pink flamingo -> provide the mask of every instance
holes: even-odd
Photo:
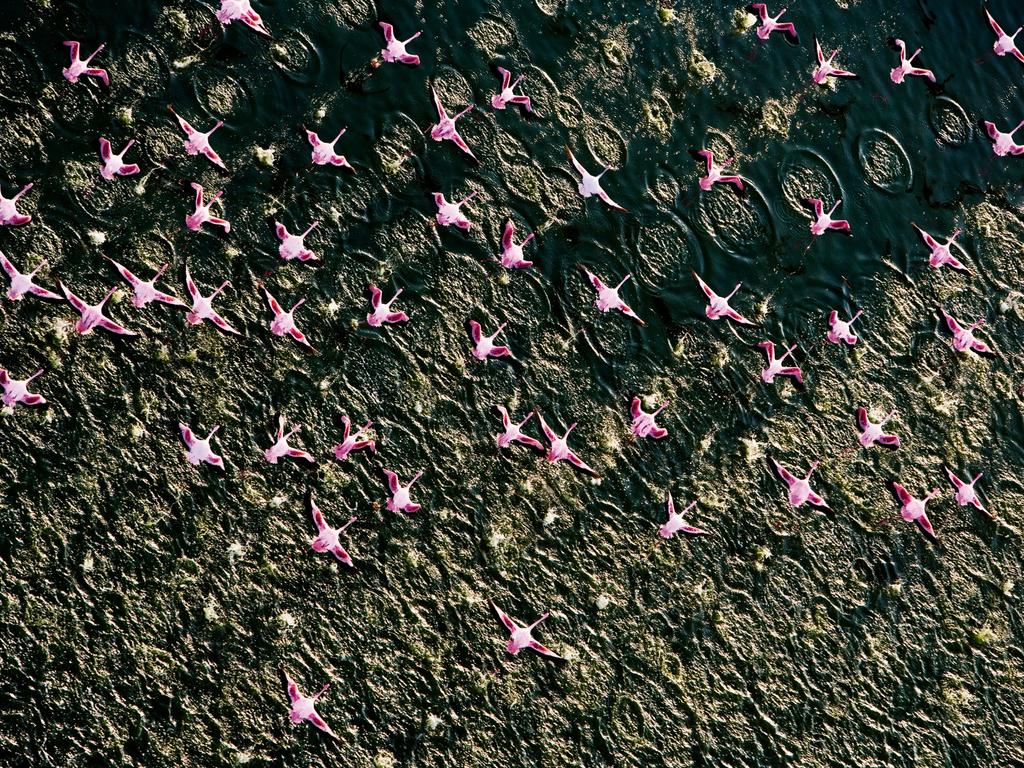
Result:
[[[619,290],[625,282],[631,278],[631,274],[626,275],[616,287],[606,286],[601,279],[592,273],[584,265],[579,266],[592,286],[597,292],[595,304],[601,312],[616,310],[635,320],[643,326],[647,324],[619,296]]]
[[[280,257],[286,261],[297,259],[303,262],[312,260],[317,261],[318,257],[310,250],[305,247],[304,240],[307,235],[319,225],[320,221],[314,221],[302,234],[290,234],[285,225],[275,221],[275,229],[276,235],[280,241],[279,250]]]
[[[606,167],[597,175],[590,174],[576,158],[567,146],[566,152],[574,168],[581,175],[581,180],[578,184],[579,195],[586,198],[596,195],[608,206],[620,212],[627,212],[627,209],[621,206],[611,199],[601,186],[600,180],[610,168]]]
[[[547,657],[560,660],[563,658],[532,638],[532,632],[551,615],[547,611],[532,624],[525,626],[519,625],[495,604],[491,601],[492,608],[498,616],[501,622],[510,634],[505,650],[512,655],[517,655],[522,649],[529,649]]]
[[[550,444],[545,459],[550,463],[555,463],[564,460],[594,477],[599,477],[598,473],[581,460],[567,445],[568,436],[577,425],[575,422],[570,425],[563,436],[558,436],[547,424],[542,415],[538,412],[538,420],[543,431]]]
[[[681,513],[677,513],[672,497],[671,491],[667,495],[667,508],[668,520],[659,528],[658,535],[665,539],[670,539],[678,532],[693,536],[708,536],[709,532],[689,524],[683,517],[697,504],[696,500],[690,503]]]
[[[216,13],[216,17],[225,27],[235,20],[240,20],[247,26],[258,33],[267,37],[271,37],[260,16],[252,7],[250,0],[221,0],[221,7]]]
[[[857,421],[860,431],[859,442],[862,447],[868,447],[876,443],[892,448],[897,448],[901,445],[898,435],[884,433],[883,426],[892,419],[896,413],[896,408],[892,409],[883,419],[876,423],[871,421],[866,408],[858,407],[856,413]]]
[[[345,156],[337,154],[334,149],[337,142],[347,132],[347,127],[342,128],[333,141],[328,143],[320,139],[317,133],[304,127],[309,142],[312,147],[311,158],[313,164],[322,165],[330,164],[341,167],[345,167],[354,172],[354,168],[350,165]]]
[[[438,123],[431,127],[431,136],[433,140],[438,141],[449,140],[456,144],[461,150],[475,160],[475,156],[459,133],[456,127],[456,121],[475,107],[472,103],[460,112],[452,117],[447,114],[435,90],[431,84],[430,90],[438,116]]]
[[[224,120],[218,120],[210,130],[204,133],[199,131],[175,112],[174,108],[168,105],[168,109],[174,116],[187,137],[183,147],[190,156],[202,154],[218,167],[226,170],[226,167],[219,155],[212,148],[210,141],[212,134],[224,125]]]
[[[191,465],[198,465],[204,462],[225,470],[223,458],[212,451],[210,441],[221,426],[216,426],[204,440],[196,437],[191,428],[183,423],[179,423],[179,429],[184,443],[187,449],[186,458]]]
[[[289,438],[302,429],[302,424],[298,425],[289,432],[285,433],[285,421],[283,416],[279,416],[275,443],[263,452],[267,463],[277,464],[280,459],[286,457],[303,459],[310,463],[316,463],[316,459],[312,455],[305,451],[293,448],[289,444]]]
[[[161,277],[168,267],[167,263],[163,264],[149,281],[143,281],[129,270],[112,259],[107,257],[121,276],[133,288],[132,304],[137,308],[143,308],[153,301],[159,302],[174,306],[187,306],[184,302],[172,295],[158,291],[155,287],[155,282]]]
[[[847,322],[839,319],[838,311],[832,310],[828,317],[828,322],[830,329],[827,333],[827,337],[828,341],[834,344],[839,344],[843,342],[850,346],[856,345],[858,339],[857,335],[852,332],[851,326],[862,314],[864,310],[858,310]]]
[[[355,567],[351,557],[347,551],[340,543],[340,537],[358,518],[353,516],[343,525],[338,528],[334,528],[327,524],[323,515],[310,492],[310,503],[313,520],[319,534],[310,541],[311,548],[318,553],[331,552],[338,561],[351,568]]]
[[[1024,27],[1018,27],[1013,35],[1008,35],[995,20],[986,7],[985,12],[991,27],[997,37],[997,39],[993,46],[994,53],[999,56],[1005,56],[1008,52],[1015,57],[1024,64],[1024,55],[1015,43],[1015,39]]]
[[[42,405],[47,402],[43,396],[28,391],[28,385],[43,373],[43,368],[39,369],[25,380],[17,380],[12,378],[6,369],[0,368],[0,386],[3,390],[1,400],[6,407],[13,408],[18,404],[31,405]]]
[[[419,470],[408,484],[403,485],[399,482],[398,475],[392,471],[384,469],[391,495],[387,503],[387,509],[392,512],[404,512],[411,515],[421,509],[421,505],[411,501],[411,488],[424,473]]]
[[[953,334],[952,345],[954,349],[960,352],[967,352],[971,351],[981,354],[995,354],[989,345],[977,339],[974,335],[973,331],[984,323],[984,318],[969,326],[963,326],[952,316],[940,308],[949,331]]]
[[[70,48],[70,65],[63,69],[63,75],[66,80],[73,83],[78,82],[79,77],[83,75],[97,77],[101,79],[105,86],[109,87],[110,82],[107,71],[101,68],[89,67],[91,60],[105,48],[105,43],[101,44],[93,53],[84,60],[80,58],[80,44],[76,41],[64,41],[64,45]]]
[[[511,80],[511,72],[499,66],[497,68],[502,80],[501,88],[500,92],[494,95],[491,100],[491,104],[494,109],[500,110],[504,110],[507,104],[514,104],[521,105],[524,110],[529,113],[533,111],[530,98],[524,95],[518,95],[513,92],[516,87],[525,77],[522,73],[513,83]]]
[[[198,325],[204,320],[208,320],[222,330],[233,334],[240,335],[238,331],[228,324],[212,307],[213,300],[227,286],[231,284],[231,280],[226,280],[208,296],[203,296],[190,275],[189,268],[186,263],[185,270],[186,287],[193,301],[192,309],[186,314],[186,321],[191,325]]]
[[[502,266],[509,269],[518,268],[527,268],[533,266],[533,261],[525,260],[523,250],[525,245],[533,239],[536,234],[531,232],[522,242],[517,244],[514,239],[515,229],[512,219],[508,219],[505,224],[501,240],[502,251],[498,259]]]
[[[534,438],[523,433],[522,428],[534,415],[533,411],[529,412],[523,420],[517,423],[511,420],[508,410],[503,405],[496,405],[495,407],[501,415],[504,432],[496,436],[497,445],[501,448],[509,447],[515,441],[541,451],[545,450],[543,444]]]
[[[212,205],[224,195],[222,190],[212,196],[208,203],[204,204],[204,188],[193,181],[190,186],[195,190],[195,209],[193,213],[187,216],[185,220],[187,228],[192,231],[198,231],[205,222],[223,228],[225,233],[230,232],[231,225],[227,220],[213,216],[211,212]]]
[[[843,201],[838,199],[831,209],[825,214],[823,203],[819,198],[809,198],[804,201],[814,209],[814,220],[809,227],[813,236],[820,236],[830,229],[840,231],[847,235],[851,234],[851,229],[848,221],[840,219],[832,219],[832,215]]]
[[[318,693],[308,697],[302,694],[297,685],[288,674],[282,669],[286,685],[286,689],[290,704],[289,715],[290,722],[296,724],[306,720],[332,738],[339,742],[338,736],[334,733],[326,722],[316,711],[315,707],[318,700],[329,688],[331,684],[325,684]],[[228,3],[231,0],[223,0]]]
[[[23,195],[33,188],[34,184],[30,182],[12,197],[7,199],[0,190],[0,226],[20,226],[29,223],[32,219],[31,215],[19,213],[17,209],[17,202]]]
[[[743,325],[756,325],[751,321],[747,319],[730,307],[729,301],[741,287],[742,283],[737,283],[732,292],[726,296],[720,296],[714,292],[702,278],[694,271],[692,273],[700,288],[707,298],[709,302],[705,310],[706,317],[711,320],[726,317]]]
[[[386,43],[386,47],[380,51],[381,55],[385,62],[400,63],[415,66],[420,64],[420,57],[407,52],[406,46],[421,35],[423,31],[418,31],[411,37],[403,41],[395,38],[393,25],[380,21],[378,25],[382,28]]]
[[[372,453],[376,454],[376,447],[375,442],[368,431],[373,425],[373,421],[369,421],[364,425],[353,432],[351,428],[351,422],[347,415],[342,415],[341,419],[343,423],[343,439],[341,443],[335,445],[333,449],[334,456],[338,460],[345,460],[350,453],[358,450],[367,449]]]
[[[898,482],[893,482],[892,486],[902,506],[900,512],[903,519],[909,522],[916,522],[923,531],[934,541],[938,540],[931,523],[926,514],[925,507],[928,501],[939,494],[938,488],[931,489],[926,496],[919,500],[914,497]]]
[[[1018,144],[1013,139],[1014,134],[1022,128],[1024,128],[1024,120],[1008,132],[1001,132],[991,121],[982,121],[988,135],[993,142],[993,150],[996,155],[1001,157],[1009,155],[1018,156],[1024,153],[1024,145]]]
[[[104,313],[104,305],[117,290],[116,286],[110,289],[99,303],[90,305],[70,291],[67,287],[58,281],[58,285],[62,290],[68,302],[81,316],[75,326],[76,332],[83,335],[91,333],[94,328],[100,328],[119,335],[134,336],[138,334],[125,328],[107,318]]]
[[[955,257],[951,253],[951,247],[961,232],[960,228],[955,229],[944,244],[912,222],[912,225],[924,242],[931,250],[929,258],[929,265],[933,268],[939,268],[943,266],[949,266],[954,269],[969,274],[969,269]]]
[[[7,298],[13,301],[19,301],[24,295],[29,294],[50,300],[63,301],[63,297],[38,285],[34,281],[35,276],[48,262],[44,260],[33,270],[28,273],[21,273],[4,254],[0,251],[0,266],[7,275],[10,281],[10,286],[6,294]]]
[[[807,503],[813,506],[827,511],[831,511],[824,499],[813,491],[810,486],[810,479],[819,464],[818,460],[813,462],[809,471],[805,478],[797,478],[788,470],[780,464],[773,457],[771,461],[777,473],[786,483],[789,489],[788,500],[791,506],[795,508]]]
[[[472,224],[461,211],[461,207],[479,194],[479,190],[475,190],[460,202],[450,202],[446,201],[444,194],[439,192],[433,193],[433,197],[438,210],[436,216],[437,223],[444,226],[454,225],[463,230],[469,230]]]
[[[631,431],[635,437],[650,437],[654,439],[661,439],[667,436],[668,430],[657,425],[655,419],[668,405],[667,401],[663,403],[654,411],[649,413],[643,410],[641,399],[635,395],[631,402],[630,410],[632,422]]]
[[[128,176],[138,174],[140,169],[138,165],[125,163],[123,159],[128,150],[137,142],[133,138],[125,146],[120,153],[113,153],[109,141],[101,136],[99,140],[101,158],[104,163],[100,170],[101,177],[107,180],[112,180],[115,175]]]
[[[495,332],[488,336],[482,334],[481,326],[476,320],[469,320],[470,335],[474,345],[472,353],[476,359],[483,361],[490,357],[498,357],[511,356],[511,351],[507,346],[495,345],[494,340],[503,330],[506,323],[500,324]]]
[[[984,473],[978,473],[970,482],[960,479],[950,468],[944,467],[950,482],[953,486],[955,490],[955,498],[959,506],[973,505],[990,519],[995,519],[995,516],[988,512],[982,504],[975,490],[975,485]]]
[[[371,307],[373,311],[366,316],[367,322],[371,327],[379,327],[385,323],[397,323],[409,321],[409,316],[403,311],[391,311],[391,306],[402,293],[403,289],[399,288],[388,302],[382,302],[382,293],[377,286],[370,284],[368,288],[371,298]]]
[[[713,151],[702,149],[693,153],[695,158],[703,159],[705,163],[706,176],[699,178],[699,187],[704,191],[709,191],[715,183],[733,184],[740,193],[744,190],[744,185],[741,177],[737,175],[727,175],[722,172],[734,162],[734,158],[730,158],[720,165],[715,165]]]
[[[279,336],[289,335],[300,344],[312,350],[312,348],[303,332],[297,328],[294,318],[294,311],[305,302],[305,298],[300,299],[290,310],[285,311],[274,297],[264,288],[268,304],[274,313],[274,318],[270,325],[270,329],[273,334]]]
[[[827,59],[824,55],[820,44],[815,36],[815,42],[817,65],[812,76],[813,82],[819,85],[825,85],[829,77],[857,78],[858,76],[852,72],[844,70],[835,66],[833,62],[840,50],[835,49]]]
[[[785,8],[774,17],[770,16],[766,4],[756,3],[748,6],[749,10],[758,14],[761,22],[756,31],[757,36],[763,40],[768,40],[772,33],[778,31],[788,36],[792,42],[797,43],[799,38],[793,22],[779,23],[778,19],[789,9]]]
[[[798,384],[803,385],[802,370],[797,366],[784,367],[782,363],[797,347],[796,343],[789,347],[781,357],[776,358],[774,344],[770,341],[762,341],[758,345],[766,355],[768,365],[761,373],[761,379],[766,383],[772,383],[777,375],[793,377]]]
[[[902,83],[906,76],[919,76],[924,77],[933,83],[937,81],[934,74],[931,70],[914,67],[911,63],[921,51],[923,49],[919,48],[907,58],[906,51],[906,45],[904,41],[900,39],[895,39],[894,42],[899,50],[901,61],[899,66],[891,70],[890,77],[893,83],[898,84]]]

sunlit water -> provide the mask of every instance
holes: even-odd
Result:
[[[162,286],[181,296],[186,262],[204,292],[231,278],[216,306],[245,335],[231,338],[164,305],[135,310],[123,291],[109,312],[141,337],[75,336],[71,308],[32,299],[1,303],[0,364],[21,377],[45,367],[35,387],[50,403],[0,418],[0,572],[2,576],[0,764],[13,766],[326,765],[1009,766],[1022,755],[1021,549],[1023,160],[995,157],[977,121],[1011,127],[1024,118],[1021,63],[991,55],[993,37],[976,2],[793,3],[800,46],[734,31],[736,6],[693,2],[582,3],[573,0],[435,5],[297,2],[258,3],[273,41],[236,24],[223,31],[210,10],[192,2],[6,3],[0,23],[0,183],[7,194],[34,180],[22,206],[34,222],[0,230],[0,248],[24,269],[50,259],[39,280],[52,289],[59,278],[92,302],[118,279],[106,255],[145,275],[170,261]],[[570,444],[604,476],[599,484],[521,449],[497,452],[498,402],[519,416],[536,407],[559,429],[579,421]],[[537,637],[571,661],[508,656],[489,598],[526,623],[551,610]],[[310,551],[309,491],[333,523],[359,515],[344,541],[359,568],[353,573]],[[287,723],[280,664],[309,692],[333,682],[319,707],[342,741]],[[816,486],[836,515],[790,509],[767,455],[800,472],[818,458]],[[762,339],[798,344],[807,388],[759,382]],[[889,480],[944,493],[928,507],[940,544],[895,516]],[[720,186],[700,195],[691,148],[710,147],[750,181],[745,199]],[[968,322],[983,317],[995,359],[956,355],[936,314],[939,305]],[[969,277],[931,269],[911,221],[940,236],[959,226]],[[450,112],[478,104],[458,125],[481,163],[429,138],[431,81]],[[186,231],[192,180],[221,191],[232,233]],[[691,269],[724,294],[743,281],[733,305],[762,325],[752,330],[707,322]],[[111,86],[62,80],[67,38],[108,46],[95,63],[111,72]],[[278,413],[305,427],[294,441],[321,459],[316,468],[262,460]],[[628,403],[634,394],[668,400],[665,441],[629,441]],[[880,416],[896,406],[900,450],[856,450],[855,406]],[[410,323],[376,330],[363,324],[368,281],[401,294]],[[841,198],[854,235],[811,238],[804,197]],[[203,130],[224,118],[213,140],[230,172],[186,154],[168,104]],[[615,166],[602,181],[628,215],[577,196],[565,145],[589,167]],[[340,414],[375,422],[379,452],[333,461]],[[668,489],[714,537],[655,543]],[[490,110],[499,65],[524,73],[536,116]],[[579,264],[617,284],[648,326],[597,311]],[[480,363],[469,356],[468,318],[505,329],[516,360]],[[271,336],[262,285],[288,306],[307,297],[296,318],[317,351]],[[176,422],[216,435],[228,471],[187,465]],[[383,44],[377,18],[390,20],[423,59],[421,67],[368,66]],[[981,491],[997,522],[955,505],[942,468],[984,474]],[[537,269],[506,273],[493,261],[505,217],[512,215]],[[382,466],[420,478],[415,517],[387,513]],[[272,220],[298,231],[322,221],[306,243],[323,258],[317,265],[280,262]],[[99,179],[98,136],[120,147],[133,137],[140,177]],[[890,83],[891,36],[902,37],[940,81]],[[432,191],[456,200],[477,189],[470,233],[435,228]],[[813,35],[861,78],[824,89],[812,85]],[[310,166],[303,124],[338,142],[357,172]],[[863,310],[853,350],[825,343],[826,313]],[[989,8],[1011,31],[1022,21],[1019,5],[993,0]]]

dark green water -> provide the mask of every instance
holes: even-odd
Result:
[[[676,1],[664,23],[654,2],[367,3],[265,2],[256,6],[275,38],[266,42],[237,23],[224,31],[197,2],[6,2],[0,26],[0,183],[7,194],[34,180],[22,208],[36,217],[28,227],[0,229],[0,248],[23,269],[49,258],[42,284],[61,279],[92,302],[118,280],[104,254],[147,276],[165,260],[174,264],[163,285],[181,296],[186,262],[203,290],[233,280],[216,305],[244,337],[186,325],[176,309],[112,301],[111,316],[143,334],[135,340],[73,334],[71,308],[35,300],[0,302],[0,364],[21,377],[45,366],[35,387],[50,405],[0,416],[0,765],[9,766],[656,766],[1002,766],[1023,764],[1024,650],[1021,627],[1022,276],[1024,160],[994,156],[976,121],[1012,126],[1024,118],[1024,65],[990,55],[993,38],[977,2],[798,2],[786,13],[802,33],[800,47],[733,32],[733,5]],[[535,406],[559,425],[580,421],[571,445],[605,477],[600,484],[520,450],[497,454],[495,402],[519,415]],[[561,666],[529,654],[509,658],[488,598],[525,622],[552,610],[537,637],[572,660]],[[355,574],[310,551],[309,490],[332,522],[359,515],[345,542],[359,567]],[[837,515],[790,509],[763,455],[799,469],[820,458],[816,487]],[[287,723],[281,663],[307,692],[333,682],[319,708],[342,742]],[[720,186],[699,197],[692,147],[733,154],[752,191],[744,202]],[[745,281],[735,306],[764,325],[753,332],[706,321],[692,268],[721,290]],[[577,268],[585,262],[609,280],[633,272],[623,294],[649,325],[598,313]],[[761,339],[799,343],[806,389],[759,383]],[[429,138],[431,80],[451,112],[472,101],[480,107],[458,124],[482,165]],[[956,356],[935,313],[940,304],[968,322],[983,316],[996,359]],[[856,450],[855,406],[898,410],[899,451]],[[910,221],[943,236],[959,225],[970,278],[931,269]],[[669,399],[667,440],[629,442],[627,406],[634,393]],[[316,469],[262,460],[279,412],[306,426],[297,442],[322,459]],[[563,152],[568,143],[587,166],[616,165],[604,182],[627,216],[579,198]],[[526,249],[538,268],[506,274],[491,261],[506,215],[541,235]],[[517,362],[479,364],[469,356],[466,319],[503,322]],[[231,233],[185,231],[193,180],[224,193]],[[367,282],[400,287],[411,323],[375,331],[363,325]],[[111,72],[111,88],[62,80],[67,38],[108,46],[95,63]],[[702,499],[690,518],[716,536],[654,544],[667,489],[681,502]],[[855,236],[810,239],[801,197],[841,198]],[[943,488],[928,507],[940,544],[900,520],[886,483],[897,478],[915,493]],[[494,64],[525,72],[538,119],[486,108],[498,84]],[[378,454],[329,461],[342,413],[377,422]],[[175,426],[180,419],[204,434],[215,425],[228,472],[188,466]],[[270,335],[261,284],[287,305],[308,298],[297,316],[317,353]],[[202,129],[226,119],[213,141],[231,172],[185,154],[168,103]],[[316,267],[279,261],[272,217],[300,232],[314,218],[325,222],[306,242],[324,258]],[[423,66],[367,68],[382,45],[378,17],[411,36]],[[98,176],[100,134],[119,148],[131,137],[144,175],[105,184]],[[996,522],[954,504],[941,467],[984,473],[981,490]],[[434,228],[431,191],[459,199],[477,188],[470,234]],[[415,517],[388,514],[382,465],[406,477],[423,468]],[[814,34],[862,79],[821,90],[811,85]],[[940,81],[891,84],[889,36],[902,37]],[[311,166],[302,124],[334,136],[358,173]],[[864,308],[853,351],[824,343],[827,311]],[[1011,31],[1024,20],[1019,4],[993,0],[990,10]],[[273,166],[261,165],[253,148],[274,149]]]

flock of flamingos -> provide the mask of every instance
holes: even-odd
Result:
[[[29,295],[53,301],[66,301],[80,315],[74,330],[84,335],[96,328],[128,337],[136,334],[106,316],[104,306],[118,287],[111,288],[100,302],[91,304],[58,280],[59,294],[34,282],[44,262],[24,274],[1,252],[0,263],[10,282],[7,298],[15,302]],[[147,281],[113,260],[113,266],[132,290],[132,304],[140,309],[154,301],[186,309],[186,321],[193,325],[208,321],[227,333],[238,333],[212,306],[229,281],[204,296],[185,266],[184,277],[191,305],[155,287],[167,267],[166,263]],[[567,444],[575,423],[560,435],[536,412],[537,421],[548,445],[522,431],[535,412],[516,422],[499,404],[504,431],[495,439],[502,450],[515,442],[545,453],[548,462],[566,461],[585,472],[597,475]],[[311,496],[312,517],[318,532],[310,544],[316,552],[329,552],[350,568],[353,562],[340,538],[355,517],[338,528],[331,527]],[[546,612],[531,625],[521,625],[492,603],[509,636],[507,651],[513,655],[526,648],[555,659],[563,658],[534,639],[532,633],[548,616]],[[773,459],[771,464],[788,487],[788,501],[794,508],[806,504],[828,510],[827,502],[810,487],[817,460],[801,478]],[[295,723],[306,720],[332,737],[338,738],[314,708],[327,686],[311,697],[303,694],[289,675],[282,670],[290,703],[290,719]],[[596,307],[603,312],[617,311],[639,323],[645,323],[619,295],[628,275],[613,287],[581,265],[596,294]],[[188,425],[179,424],[188,462],[224,468],[224,461],[210,445],[218,428],[199,438]],[[930,538],[937,538],[924,508],[940,492],[935,488],[918,498],[894,481],[903,519],[917,523]],[[994,351],[973,333],[983,322],[962,323],[941,308],[955,351],[991,355]],[[431,87],[438,118],[430,133],[434,141],[450,141],[472,158],[474,154],[457,130],[456,121],[475,107],[471,104],[451,117]],[[225,165],[210,143],[222,120],[203,133],[171,110],[186,138],[184,148],[189,155],[201,154],[223,170]],[[851,235],[849,222],[833,217],[842,201],[805,200],[813,215],[810,230],[815,237],[834,231]],[[270,332],[310,346],[294,317],[304,298],[287,310],[264,288],[272,318]],[[729,305],[740,286],[721,296],[694,272],[697,284],[708,300],[706,315],[709,320],[727,319],[748,326],[756,325]],[[194,183],[194,211],[184,218],[189,231],[209,224],[230,232],[230,222],[211,212],[223,193],[207,198],[201,185]],[[900,438],[883,430],[896,410],[875,423],[864,406],[856,408],[860,445],[867,448],[876,443],[896,449]],[[930,267],[970,271],[951,251],[959,229],[946,238],[936,238],[914,225],[928,250]],[[386,62],[417,66],[420,58],[406,49],[422,32],[400,41],[389,23],[380,22],[386,44],[373,66]],[[139,166],[124,161],[135,140],[115,154],[108,139],[100,138],[101,176],[106,181],[139,173]],[[19,381],[0,368],[4,406],[45,404],[44,397],[27,389],[43,370]],[[248,0],[223,0],[215,16],[225,26],[237,20],[263,35],[271,36]],[[779,375],[803,382],[800,366],[783,364],[795,352],[796,344],[777,356],[773,342],[761,341],[767,363],[760,376],[769,385]],[[108,72],[91,64],[104,45],[83,60],[78,42],[66,41],[71,61],[62,74],[72,84],[84,76],[96,77],[109,87]],[[533,266],[523,253],[534,234],[517,243],[513,223],[505,222],[498,261],[508,270]],[[281,259],[315,262],[317,256],[304,245],[304,239],[319,223],[314,221],[301,235],[276,224]],[[655,421],[667,403],[648,413],[640,397],[632,398],[631,431],[635,437],[663,438],[668,432]],[[624,211],[601,187],[606,168],[592,175],[567,148],[568,158],[580,178],[578,193],[585,198],[595,196],[615,210]],[[486,335],[477,321],[469,321],[472,354],[477,360],[511,355],[509,347],[494,343],[505,325]],[[354,430],[345,415],[343,441],[332,449],[336,459],[344,460],[351,452],[366,449],[376,453],[370,422]],[[370,284],[369,326],[408,322],[406,313],[392,308],[402,289],[385,303],[378,287]],[[530,97],[514,92],[524,78],[499,67],[502,82],[490,105],[499,111],[512,104],[532,112]],[[437,224],[467,229],[473,226],[463,209],[477,193],[455,203],[434,192]],[[384,470],[391,496],[386,507],[393,512],[415,513],[421,506],[411,500],[411,488],[422,472],[403,485],[396,473]],[[287,431],[282,417],[274,444],[265,451],[265,459],[273,464],[286,457],[315,462],[314,456],[288,443],[299,427]],[[313,164],[351,167],[334,147],[345,133],[343,128],[330,143],[306,129]],[[905,42],[894,39],[900,62],[889,75],[897,86],[910,76],[936,81],[932,71],[912,65],[921,48],[908,56]],[[743,177],[725,174],[709,150],[698,151],[707,172],[699,181],[701,191],[723,182],[743,192]],[[696,500],[679,514],[669,493],[667,500],[668,518],[657,534],[666,539],[679,532],[696,536],[708,534],[684,519]],[[763,3],[749,6],[761,19],[756,34],[765,41],[776,31],[798,41],[796,27],[771,16]],[[946,467],[959,506],[971,505],[988,515],[974,487],[982,473],[965,480]],[[986,120],[984,126],[997,156],[1024,154],[1024,148],[1012,138],[1024,123],[1005,133]],[[857,75],[833,64],[837,51],[826,57],[815,39],[817,62],[812,81],[823,86],[832,78],[853,78]],[[833,310],[827,318],[830,343],[853,345],[859,340],[851,328],[862,312],[845,321]],[[27,225],[32,217],[18,212],[18,200],[34,186],[29,183],[10,199],[0,194],[0,225]],[[1014,42],[1021,29],[1008,36],[986,10],[988,21],[997,38],[992,50],[999,56],[1012,55],[1024,64],[1024,56]]]

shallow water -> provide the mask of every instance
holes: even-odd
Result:
[[[92,302],[117,281],[106,255],[145,275],[170,261],[163,287],[181,296],[186,262],[203,291],[233,280],[216,305],[244,337],[190,326],[169,306],[136,311],[122,291],[110,314],[142,336],[74,335],[70,308],[34,300],[1,303],[0,364],[21,377],[45,367],[35,387],[50,403],[0,417],[0,559],[2,563],[0,765],[335,765],[1004,766],[1022,756],[1021,516],[1024,195],[1021,159],[995,157],[977,120],[1012,126],[1024,117],[1020,62],[991,55],[992,36],[976,3],[795,3],[786,15],[801,31],[800,47],[733,31],[733,6],[679,1],[665,23],[652,2],[603,3],[550,0],[488,4],[259,3],[271,42],[190,2],[7,3],[0,27],[0,183],[5,193],[35,181],[23,204],[33,223],[0,230],[0,248],[22,269],[49,258],[41,283],[62,280]],[[604,475],[599,484],[519,449],[498,454],[496,402],[520,414],[537,407],[558,427],[578,421],[571,445]],[[359,515],[345,542],[359,569],[349,573],[310,550],[309,490],[332,522]],[[524,622],[551,610],[537,637],[571,661],[508,656],[489,598]],[[280,664],[308,691],[333,682],[319,708],[342,742],[287,723]],[[734,156],[752,191],[744,201],[720,186],[700,196],[690,150],[704,145]],[[764,456],[800,470],[820,458],[816,486],[837,514],[791,509]],[[807,388],[759,382],[761,339],[799,344]],[[734,306],[763,324],[755,331],[707,323],[691,269],[724,293],[742,279]],[[855,406],[898,411],[899,451],[856,450]],[[954,354],[936,312],[940,304],[965,321],[978,318],[999,356],[982,360]],[[449,111],[479,105],[458,124],[481,164],[429,139],[431,80]],[[185,231],[193,180],[224,193],[231,233]],[[627,405],[634,393],[669,400],[666,440],[629,442]],[[911,221],[940,236],[959,226],[969,277],[931,269]],[[367,66],[382,44],[376,19],[390,20],[403,39],[422,27],[420,68]],[[590,167],[611,163],[605,189],[631,212],[623,216],[577,196],[564,145]],[[632,272],[623,294],[649,325],[596,312],[580,263],[613,282]],[[321,459],[316,468],[262,460],[278,412],[305,427],[295,441]],[[915,493],[943,489],[928,507],[940,544],[900,520],[886,483],[897,478]],[[536,119],[487,108],[499,64],[526,75]],[[102,40],[112,88],[61,79],[69,37],[89,52]],[[203,129],[224,118],[213,140],[231,172],[184,154],[168,104]],[[526,250],[538,268],[506,274],[493,261],[505,216],[539,235]],[[187,465],[175,424],[181,419],[203,434],[216,425],[228,472]],[[329,460],[342,414],[377,422],[378,454]],[[802,197],[841,198],[854,235],[811,239]],[[411,323],[375,331],[362,324],[369,280],[401,295]],[[288,306],[306,296],[297,317],[317,352],[270,335],[261,284]],[[668,489],[714,537],[655,544]],[[505,330],[516,361],[481,364],[469,356],[468,317]],[[134,136],[142,176],[105,183],[98,177],[98,135],[120,147]],[[324,258],[316,267],[278,260],[273,217],[297,231],[321,219],[307,243]],[[822,90],[812,86],[813,32],[862,78]],[[457,199],[478,188],[469,234],[434,228],[431,191]],[[421,478],[417,516],[388,514],[381,466]],[[889,83],[892,35],[903,37],[940,82]],[[310,166],[302,125],[334,137],[358,172]],[[954,502],[941,465],[976,474],[994,522]],[[853,351],[825,343],[826,313],[864,308]],[[991,12],[1011,30],[1020,8],[993,0]],[[273,166],[259,163],[254,148],[273,149]]]

